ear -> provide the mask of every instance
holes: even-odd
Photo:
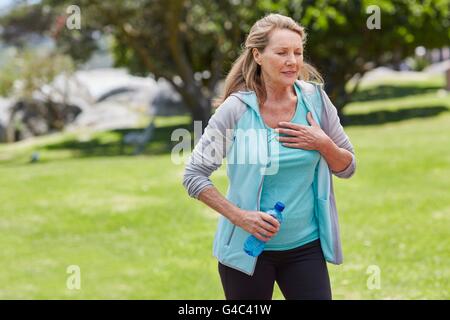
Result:
[[[259,65],[261,64],[260,59],[260,54],[258,50],[259,49],[253,48],[252,51],[253,56],[256,63]]]

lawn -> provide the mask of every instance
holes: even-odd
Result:
[[[38,138],[12,145],[0,145],[0,267],[0,299],[224,299],[215,261],[212,255],[212,242],[219,214],[187,196],[182,186],[183,165],[171,162],[169,135],[177,127],[188,128],[186,117],[158,121],[155,139],[141,156],[130,156],[130,150],[121,153],[119,141],[124,131],[97,133],[67,133]],[[345,128],[355,147],[358,162],[356,175],[350,180],[334,179],[341,227],[345,264],[339,266],[329,265],[334,299],[450,299],[450,196],[450,96],[438,90],[443,84],[443,78],[431,83],[406,83],[382,84],[362,88],[346,111],[349,125]],[[67,283],[71,276],[66,270],[73,265],[80,267],[81,289],[69,290]],[[225,193],[227,185],[225,166],[211,176],[219,189]],[[373,268],[380,271],[380,289],[368,286]],[[29,163],[32,151],[40,151],[40,162]],[[277,287],[273,298],[283,299]]]

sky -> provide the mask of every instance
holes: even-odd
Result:
[[[13,0],[0,0],[0,12],[4,10],[9,8],[15,1]]]
[[[26,2],[31,4],[32,3],[36,3],[40,1],[41,0],[0,0],[0,14],[2,14],[6,12],[10,9],[12,8],[15,3],[22,3]]]

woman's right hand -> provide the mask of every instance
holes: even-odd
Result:
[[[266,242],[270,240],[279,230],[280,224],[277,219],[267,213],[260,211],[255,211],[241,210],[238,220],[236,224],[240,227],[246,231],[250,233],[260,240]]]

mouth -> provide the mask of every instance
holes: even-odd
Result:
[[[284,72],[280,72],[283,74],[290,77],[298,75],[297,74],[297,72],[295,71],[288,71]]]

